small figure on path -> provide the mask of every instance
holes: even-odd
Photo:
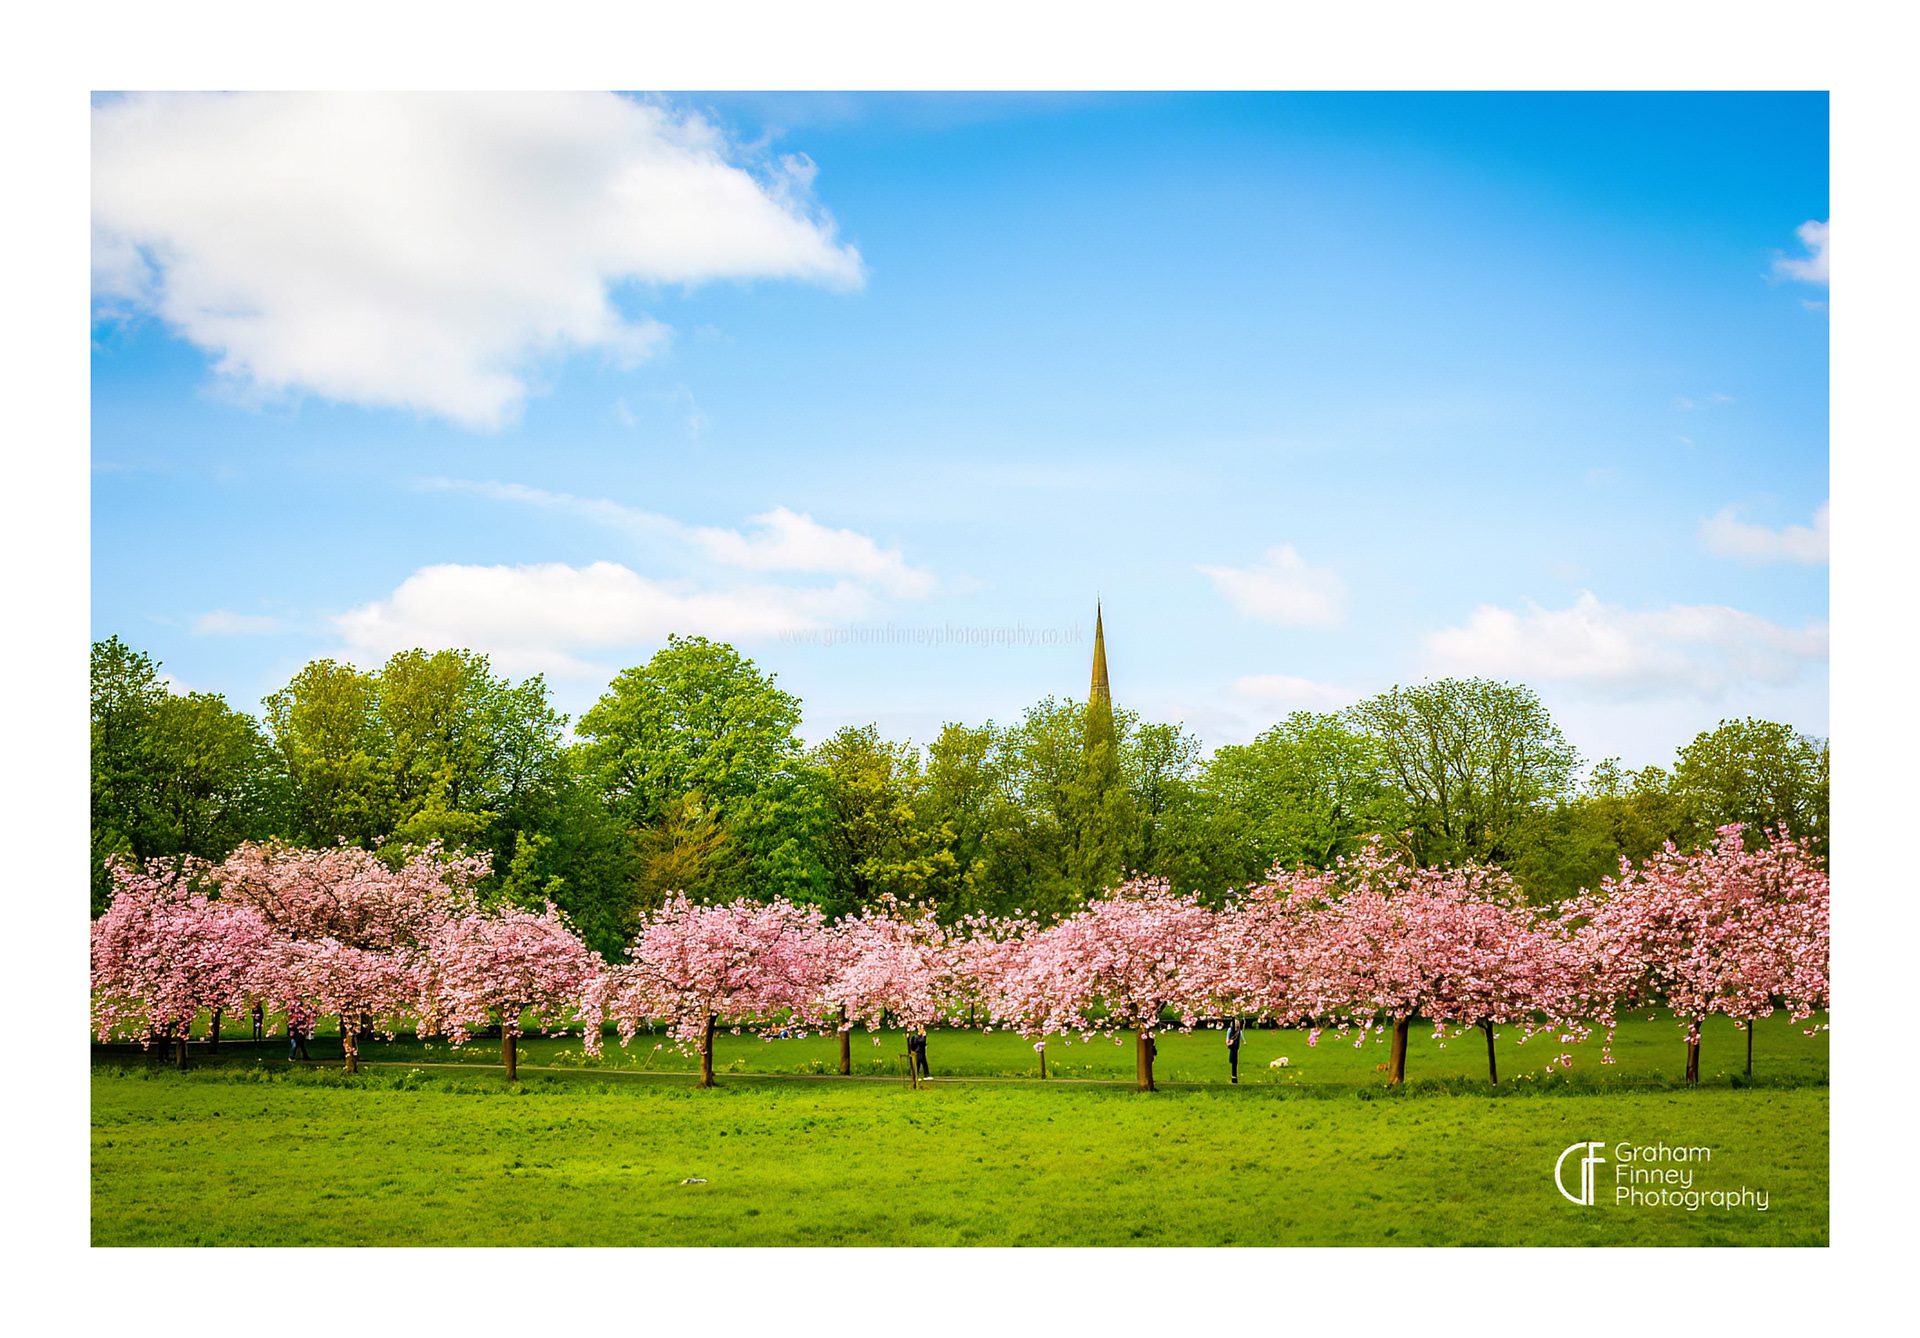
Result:
[[[1239,1016],[1234,1016],[1229,1022],[1227,1030],[1226,1043],[1230,1060],[1231,1082],[1237,1084],[1238,1080],[1237,1073],[1238,1059],[1243,1036],[1242,1024]]]
[[[303,1007],[296,1005],[288,1007],[289,1057],[290,1062],[296,1058],[311,1061],[306,1046],[306,1034],[310,1025],[308,1013]]]
[[[252,1024],[252,1039],[257,1042],[263,1038],[264,1020],[264,1011],[261,1003],[257,1002],[253,1004],[251,1016]]]
[[[927,1060],[927,1040],[925,1028],[920,1028],[909,1034],[908,1042],[910,1061],[916,1065],[918,1073],[923,1077],[930,1077],[930,1071]]]

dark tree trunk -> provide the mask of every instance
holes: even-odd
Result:
[[[1690,1084],[1697,1084],[1699,1080],[1700,1021],[1696,1020],[1687,1038],[1688,1048],[1685,1075],[1685,1081]]]
[[[1746,1076],[1750,1078],[1753,1070],[1753,1032],[1758,1018],[1749,1017],[1746,1022]]]
[[[1153,1073],[1154,1060],[1157,1048],[1152,1034],[1144,1029],[1137,1031],[1137,1067],[1138,1091],[1157,1091]]]
[[[1038,1051],[1039,1059],[1039,1074],[1042,1079],[1046,1079],[1046,1053],[1044,1047]]]
[[[1482,1020],[1481,1026],[1485,1033],[1486,1039],[1490,1081],[1495,1086],[1498,1082],[1494,1038],[1493,1024],[1489,1021]]]
[[[511,1083],[517,1082],[517,1036],[509,1029],[503,1028],[502,1049],[507,1081]]]
[[[1395,1022],[1390,1055],[1388,1085],[1399,1085],[1404,1082],[1408,1034],[1411,1018],[1401,1018]]]
[[[210,1023],[209,1053],[218,1053],[222,1015],[222,1009],[216,1008],[212,1011]]]
[[[701,1076],[700,1087],[715,1087],[714,1074],[713,1051],[717,1020],[717,1015],[710,1013],[705,1026],[701,1052]]]
[[[839,1053],[839,1074],[850,1075],[851,1069],[851,1032],[846,1007],[840,1008]]]

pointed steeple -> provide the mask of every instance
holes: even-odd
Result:
[[[1096,623],[1092,667],[1092,678],[1089,697],[1089,707],[1111,712],[1111,696],[1104,640],[1101,604],[1096,602]]]

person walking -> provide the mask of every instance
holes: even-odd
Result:
[[[1239,1016],[1230,1019],[1227,1030],[1226,1043],[1230,1061],[1231,1083],[1238,1084],[1237,1072],[1238,1059],[1243,1037],[1242,1025]]]
[[[306,1010],[298,1005],[290,1005],[288,1011],[289,1057],[290,1062],[297,1058],[310,1061],[310,1056],[306,1047],[306,1034],[310,1025],[309,1016]]]
[[[926,1031],[923,1026],[909,1036],[909,1049],[910,1057],[916,1066],[921,1077],[931,1077],[927,1061],[927,1040]]]
[[[264,1012],[262,1004],[258,1002],[253,1004],[251,1016],[252,1024],[252,1040],[259,1041],[263,1038]]]

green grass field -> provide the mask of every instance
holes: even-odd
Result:
[[[1239,1089],[1227,1086],[1218,1032],[1162,1040],[1159,1094],[1132,1092],[1132,1043],[1049,1044],[1049,1081],[1039,1083],[1032,1044],[1006,1035],[936,1031],[929,1052],[938,1082],[915,1091],[894,1080],[796,1076],[836,1064],[836,1041],[722,1037],[719,1090],[693,1088],[688,1059],[647,1039],[586,1068],[575,1037],[524,1043],[520,1087],[501,1081],[497,1041],[454,1050],[407,1040],[369,1045],[363,1076],[338,1073],[338,1040],[316,1037],[311,1067],[284,1064],[285,1041],[233,1047],[182,1074],[135,1056],[98,1054],[92,1083],[94,1244],[726,1245],[1825,1244],[1828,1236],[1827,1040],[1775,1017],[1757,1030],[1754,1083],[1741,1079],[1745,1039],[1726,1024],[1708,1030],[1700,1088],[1682,1087],[1679,1030],[1666,1017],[1624,1025],[1610,1067],[1597,1064],[1598,1038],[1579,1048],[1573,1070],[1546,1074],[1553,1040],[1502,1041],[1500,1089],[1486,1085],[1484,1048],[1473,1035],[1440,1047],[1416,1031],[1405,1090],[1388,1092],[1375,1069],[1386,1048],[1274,1030],[1249,1032]],[[1695,1190],[1765,1190],[1768,1209],[1618,1204],[1615,1144],[1710,1147],[1713,1162],[1691,1167]],[[1569,1204],[1550,1181],[1555,1157],[1573,1141],[1607,1144],[1595,1206]],[[859,1068],[890,1074],[902,1037],[854,1035]]]

